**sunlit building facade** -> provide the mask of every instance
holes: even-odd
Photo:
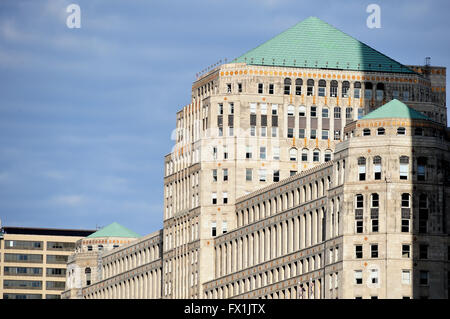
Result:
[[[449,205],[448,172],[449,154],[445,86],[446,68],[431,66],[405,66],[312,16],[236,59],[212,68],[198,77],[192,86],[192,101],[176,114],[175,146],[164,160],[164,201],[163,230],[145,240],[157,240],[161,249],[158,261],[161,272],[156,281],[140,274],[133,277],[133,269],[146,266],[151,262],[143,257],[125,271],[128,275],[123,283],[107,284],[115,276],[124,275],[123,267],[108,269],[103,256],[101,280],[81,289],[82,298],[232,298],[448,298],[448,219]],[[149,293],[150,286],[157,290],[159,294]]]

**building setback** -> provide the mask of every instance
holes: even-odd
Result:
[[[100,256],[99,280],[81,288],[81,298],[407,298],[446,298],[448,294],[449,135],[446,123],[445,86],[446,68],[431,66],[405,66],[312,16],[229,63],[218,66],[197,78],[192,87],[192,101],[176,114],[176,143],[171,153],[165,156],[163,229],[122,247],[122,253],[110,252]],[[152,253],[150,247],[158,247],[159,256]]]

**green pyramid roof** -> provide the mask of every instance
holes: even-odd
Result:
[[[414,119],[431,120],[421,113],[407,106],[407,105],[396,99],[395,99],[381,106],[363,117],[362,116],[362,120],[367,119],[402,118],[407,119]]]
[[[266,42],[232,61],[234,63],[246,63],[250,65],[259,65],[316,68],[330,69],[410,73],[414,73],[412,70],[328,24],[316,17],[309,17]]]
[[[105,227],[104,227],[92,234],[87,237],[88,238],[110,237],[120,237],[133,238],[137,238],[141,237],[140,235],[119,224],[115,222]]]

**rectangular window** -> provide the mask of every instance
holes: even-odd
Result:
[[[217,204],[217,194],[216,193],[212,193],[212,203],[213,205]]]
[[[223,152],[224,159],[228,159],[228,157],[227,146],[225,145],[223,146],[223,150],[224,154]]]
[[[258,83],[258,93],[261,94],[263,93],[263,83]]]
[[[356,233],[363,233],[363,221],[361,220],[357,220],[356,223]]]
[[[359,259],[363,258],[363,246],[361,245],[356,245],[355,248],[355,258]]]
[[[311,106],[311,117],[317,117],[317,107],[313,106]]]
[[[409,164],[402,164],[401,162],[400,167],[400,179],[403,180],[407,180],[408,178]]]
[[[228,169],[223,169],[223,181],[228,181]]]
[[[360,285],[361,285],[363,281],[362,274],[362,270],[355,270],[354,272],[355,284]]]
[[[216,236],[216,222],[214,221],[212,222],[211,223],[211,236],[214,236],[212,237]]]
[[[227,192],[223,192],[223,204],[227,204],[228,202],[228,197]]]
[[[378,232],[379,230],[379,220],[377,219],[372,219],[372,232]]]
[[[354,97],[355,99],[359,99],[360,97],[360,88],[355,88],[354,91]]]
[[[329,131],[327,130],[322,130],[322,140],[328,140],[329,136]]]
[[[406,244],[403,244],[402,247],[402,258],[410,258],[410,245]]]
[[[242,93],[242,83],[238,83],[238,93]]]
[[[212,170],[213,182],[217,182],[217,169],[214,169]]]
[[[305,138],[305,129],[299,129],[299,138]]]
[[[252,136],[256,136],[256,127],[255,126],[251,126],[250,129],[250,135]]]
[[[263,115],[267,115],[267,104],[263,103],[265,104],[262,104],[260,105],[261,109],[261,114]]]
[[[371,247],[371,258],[378,258],[378,245],[376,244],[372,244]]]
[[[326,88],[324,87],[320,87],[319,85],[318,92],[318,96],[323,97],[326,95]]]
[[[266,176],[267,174],[266,169],[260,169],[259,172],[259,181],[262,182],[266,182]]]
[[[260,159],[266,159],[266,147],[260,147]]]
[[[234,127],[230,126],[229,129],[229,136],[234,136]]]
[[[274,84],[269,84],[269,94],[274,94]]]
[[[232,87],[231,83],[226,84],[227,86],[227,93],[231,93],[232,91]]]
[[[223,136],[223,127],[219,127],[218,130],[218,136]]]
[[[273,150],[273,159],[275,160],[279,160],[280,158],[280,148],[278,147],[274,147]]]
[[[280,171],[278,170],[274,170],[273,173],[273,182],[278,182],[280,179]]]
[[[294,133],[293,135],[294,128],[288,128],[287,133],[287,137],[289,138],[293,138],[294,136],[293,137]]]
[[[410,270],[402,270],[402,284],[407,284],[409,285],[411,281],[411,274]]]
[[[334,140],[340,140],[340,130],[335,130],[334,133]]]
[[[251,159],[252,157],[252,151],[250,146],[246,146],[246,159]]]
[[[256,114],[256,103],[250,103],[250,114]]]
[[[266,137],[267,135],[267,127],[261,127],[261,137]]]
[[[250,168],[246,168],[246,181],[252,181],[252,169]]]
[[[227,221],[223,221],[222,224],[222,232],[223,234],[227,233]]]
[[[316,129],[311,129],[310,136],[311,139],[316,139],[317,137],[317,133]]]
[[[277,115],[278,113],[278,104],[272,104],[272,115]]]
[[[377,284],[378,282],[378,270],[376,269],[371,269],[370,274],[370,279],[372,284]]]
[[[428,259],[428,245],[424,244],[420,244],[419,247],[419,258],[422,259]]]
[[[272,136],[273,137],[277,137],[278,133],[277,135],[278,129],[277,127],[273,127],[271,128]]]
[[[402,219],[401,224],[401,231],[404,232],[409,232],[409,226],[410,222],[409,219]]]
[[[298,173],[296,172],[298,171],[292,171],[291,169],[290,174],[290,176],[292,176]]]
[[[419,273],[419,281],[420,285],[428,285],[429,278],[429,274],[428,271],[424,271],[422,269]]]
[[[218,113],[219,115],[223,115],[223,104],[221,103],[219,104],[218,105]]]

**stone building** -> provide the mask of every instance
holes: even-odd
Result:
[[[445,97],[446,68],[430,66],[405,66],[312,16],[236,59],[210,69],[192,84],[192,102],[176,114],[176,143],[171,153],[165,156],[163,230],[148,237],[149,243],[157,242],[161,249],[158,259],[141,259],[125,272],[115,265],[109,271],[103,266],[101,280],[81,290],[84,298],[160,297],[165,298],[356,298],[447,297],[448,259],[448,169],[449,151]],[[134,273],[137,268],[148,267],[151,262],[162,271],[155,282]],[[127,273],[122,282],[110,284],[112,277]],[[158,295],[148,293],[148,287],[157,285]],[[429,257],[420,259],[420,251],[425,257],[426,245]],[[405,283],[398,281],[399,271]],[[121,291],[128,286],[131,292]]]

